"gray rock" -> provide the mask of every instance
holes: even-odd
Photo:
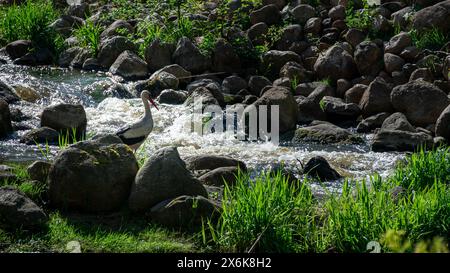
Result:
[[[275,24],[279,22],[281,18],[281,15],[279,10],[277,6],[273,4],[271,4],[262,7],[250,13],[250,21],[252,25],[262,22],[268,24],[266,25],[271,25]]]
[[[369,86],[365,91],[360,101],[360,105],[364,117],[368,117],[378,113],[385,112],[393,112],[393,108],[391,104],[391,97],[390,99],[391,89],[382,77],[378,77],[373,81],[371,82]]]
[[[391,73],[395,71],[400,71],[405,63],[405,61],[400,57],[394,54],[388,53],[387,52],[384,56],[384,60],[385,68],[386,72]]]
[[[247,82],[242,78],[238,76],[230,76],[226,78],[225,78],[222,83],[222,91],[225,93],[232,94],[236,94],[240,91],[247,88]]]
[[[446,140],[450,142],[450,106],[447,106],[442,112],[438,118],[436,122],[435,132],[436,136],[445,138]]]
[[[322,98],[321,103],[324,112],[331,117],[338,118],[355,118],[360,115],[361,110],[357,104],[353,103],[345,103],[342,99],[329,96],[326,96]]]
[[[382,51],[375,43],[368,41],[364,41],[356,46],[354,57],[357,68],[361,75],[365,75],[376,76],[383,68],[383,59],[382,61],[383,56]]]
[[[309,95],[305,99],[298,102],[298,122],[303,123],[308,123],[315,120],[327,120],[327,115],[323,110],[320,105],[321,100],[326,96],[334,97],[335,93],[334,89],[328,86],[324,85],[320,85]]]
[[[162,201],[184,195],[196,196],[198,195],[207,197],[207,193],[205,189],[197,179],[186,169],[186,165],[180,158],[176,147],[166,147],[155,152],[145,163],[139,171],[132,186],[131,193],[129,199],[129,206],[132,211],[145,211],[150,209]]]
[[[147,47],[145,50],[145,60],[147,63],[150,71],[155,71],[165,67],[172,63],[172,55],[176,47],[172,44],[161,42],[158,38],[151,43]]]
[[[420,31],[426,29],[436,28],[440,30],[444,33],[449,33],[450,31],[449,21],[450,17],[450,0],[440,1],[435,5],[428,7],[422,9],[415,13],[414,15],[412,24],[414,28]]]
[[[59,58],[58,63],[60,67],[69,67],[75,58],[82,50],[82,48],[78,47],[72,47],[70,48],[65,50],[60,54]]]
[[[132,27],[131,24],[126,21],[122,20],[117,20],[114,22],[105,29],[100,35],[101,39],[105,39],[109,37],[124,35],[124,33],[120,33],[121,31],[125,31],[127,35],[128,34],[132,34],[134,31],[133,25]]]
[[[214,49],[212,55],[212,70],[216,72],[226,72],[230,73],[237,72],[241,69],[241,64],[240,59],[238,55],[235,51],[233,46],[224,39],[221,38],[217,41]]]
[[[76,136],[78,140],[82,139],[85,135],[87,123],[87,119],[85,111],[83,106],[79,104],[75,105],[71,104],[59,104],[47,107],[43,111],[40,117],[41,119],[41,127],[48,127],[60,132],[60,133],[65,134],[69,133],[72,134],[73,130],[76,130]]]
[[[39,207],[30,199],[24,194],[19,191],[19,190],[9,186],[0,187],[0,226],[9,230],[17,230],[21,229],[28,230],[34,230],[42,228],[48,220],[47,216],[41,208]]]
[[[223,186],[226,184],[229,186],[233,186],[236,182],[239,171],[238,167],[233,166],[231,167],[220,167],[206,173],[199,177],[200,182],[205,185],[218,186],[218,187]]]
[[[35,180],[44,183],[46,183],[49,171],[51,167],[51,163],[43,161],[36,161],[27,167],[27,172],[31,180]]]
[[[291,11],[293,17],[296,22],[303,25],[304,24],[311,18],[316,16],[316,10],[312,6],[304,4],[299,4],[301,5],[298,5],[294,8]]]
[[[174,52],[172,56],[173,62],[180,65],[185,69],[193,73],[201,73],[206,70],[210,67],[210,60],[200,52],[200,51],[190,40],[186,38],[180,39]]]
[[[314,70],[316,73],[318,78],[322,79],[329,78],[335,81],[342,78],[347,79],[353,79],[357,72],[356,65],[354,61],[352,56],[345,50],[341,47],[336,45],[331,47],[323,54],[319,56],[314,65]]]
[[[248,83],[249,89],[252,95],[259,97],[262,89],[267,86],[271,86],[272,84],[272,82],[270,80],[263,76],[251,76]]]
[[[446,94],[434,85],[422,80],[416,80],[394,88],[391,94],[391,98],[392,104],[396,111],[404,113],[409,121],[414,125],[423,127],[432,124],[436,123],[436,121],[445,108],[449,105],[450,101]]]
[[[399,112],[398,112],[391,115],[385,119],[381,127],[381,130],[395,130],[411,132],[416,132],[415,128],[410,124],[405,115]]]
[[[209,219],[219,216],[221,210],[220,205],[202,196],[190,196],[184,195],[171,199],[165,200],[152,207],[148,215],[152,222],[159,224],[166,227],[188,230],[197,230],[201,229],[203,223]]]
[[[218,168],[227,167],[236,167],[240,168],[243,172],[247,172],[247,168],[244,162],[226,156],[208,155],[202,155],[192,156],[185,159],[187,169],[192,171],[205,170],[213,170]]]
[[[48,177],[50,203],[55,207],[72,211],[79,211],[92,213],[114,211],[120,209],[125,203],[130,193],[130,189],[138,169],[138,165],[133,153],[129,147],[123,144],[118,137],[110,136],[108,140],[104,137],[94,140],[79,142],[62,151],[55,159],[50,170]]]
[[[357,128],[357,132],[360,133],[368,133],[376,129],[381,127],[385,119],[390,116],[390,114],[385,112],[384,112],[369,117],[363,120],[358,124]]]
[[[120,36],[116,36],[107,39],[101,42],[97,58],[100,64],[105,68],[109,68],[116,60],[119,56],[123,52],[127,50],[134,51],[135,47],[134,44],[125,37]]]
[[[286,63],[290,62],[294,62],[301,63],[301,58],[297,53],[290,51],[286,51],[270,50],[262,56],[262,67],[263,71],[267,71],[271,77],[276,78],[279,74],[281,69]]]
[[[157,99],[159,103],[170,104],[183,104],[187,98],[187,96],[185,92],[173,90],[174,89],[165,89],[167,90],[163,90]]]
[[[0,99],[4,100],[5,101],[9,104],[10,103],[18,102],[20,99],[13,88],[8,84],[0,79]]]
[[[295,131],[295,134],[292,140],[293,143],[314,142],[322,144],[334,144],[332,143],[350,144],[360,143],[363,141],[359,137],[353,134],[349,131],[327,122],[321,121],[313,121],[310,126],[300,128]]]
[[[6,45],[5,49],[7,54],[9,55],[12,60],[22,57],[29,52],[32,48],[32,42],[29,40],[17,40]]]
[[[306,164],[303,170],[303,173],[310,177],[317,178],[322,181],[332,181],[337,180],[342,178],[342,176],[335,170],[330,166],[326,159],[320,156],[316,156],[316,157],[311,158]]]
[[[28,132],[25,134],[20,138],[20,142],[29,145],[35,145],[36,143],[41,144],[58,145],[59,135],[58,131],[48,127],[40,127],[42,128],[33,129]]]
[[[142,79],[147,77],[149,72],[147,67],[147,63],[138,56],[132,51],[126,50],[119,55],[115,61],[111,66],[109,71],[114,75],[118,75],[122,77],[127,80],[131,80]]]
[[[433,147],[433,138],[429,135],[425,133],[421,132],[415,133],[403,131],[393,130],[381,130],[376,134],[374,138],[371,146],[372,150],[376,152],[397,151],[414,151],[422,147],[429,148]]]
[[[410,34],[405,32],[401,32],[390,39],[390,40],[385,46],[385,53],[390,53],[398,55],[399,54],[407,47],[411,45],[412,41]]]

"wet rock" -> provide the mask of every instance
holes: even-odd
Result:
[[[356,65],[354,61],[352,56],[345,50],[341,47],[336,45],[329,48],[324,54],[320,55],[314,65],[314,70],[316,73],[318,78],[322,79],[329,78],[335,81],[342,78],[348,79],[352,79],[357,73]]]
[[[27,172],[31,180],[40,181],[38,182],[46,183],[48,174],[51,166],[51,163],[43,161],[36,161],[27,167]]]
[[[201,107],[199,105],[202,104],[202,109],[207,106],[210,105],[219,105],[219,106],[224,104],[224,97],[222,93],[218,92],[214,92],[211,90],[205,87],[198,87],[192,92],[190,94],[186,100],[185,99],[184,105],[189,106],[191,106],[198,105],[197,107]]]
[[[399,112],[398,112],[391,115],[385,119],[381,127],[382,130],[395,130],[411,132],[416,132],[415,128],[410,124],[405,115]]]
[[[302,25],[306,23],[308,20],[309,19],[316,16],[316,10],[312,6],[304,4],[299,4],[301,5],[298,5],[294,8],[291,11],[293,17],[296,22]]]
[[[342,20],[346,18],[346,11],[345,7],[341,5],[337,5],[330,9],[328,13],[329,19],[330,17],[333,21],[338,20]]]
[[[187,157],[185,160],[187,169],[192,171],[205,170],[213,170],[218,168],[227,167],[239,167],[244,173],[247,169],[247,168],[244,162],[226,156],[208,155],[199,155]]]
[[[297,121],[298,113],[298,107],[296,102],[292,94],[288,89],[280,87],[273,87],[269,89],[254,103],[252,105],[259,109],[260,106],[265,105],[267,106],[267,110],[270,114],[270,106],[275,105],[279,106],[279,132],[284,133],[290,130],[295,129]],[[252,108],[247,108],[244,110],[244,114],[248,112]]]
[[[385,112],[384,112],[369,117],[363,120],[358,124],[357,128],[357,132],[360,133],[368,133],[376,129],[381,127],[385,119],[390,116],[390,114]]]
[[[440,137],[444,137],[448,141],[450,142],[450,106],[447,106],[442,112],[438,118],[436,122],[435,132],[436,136]]]
[[[400,57],[394,54],[388,53],[387,52],[384,56],[384,60],[385,68],[386,72],[391,73],[395,71],[401,71],[403,66],[405,63],[405,61]]]
[[[360,143],[362,140],[357,136],[353,134],[349,131],[325,121],[313,121],[310,126],[300,128],[295,131],[295,134],[292,140],[293,143],[314,142],[322,144],[345,143],[351,144]]]
[[[148,215],[152,222],[159,224],[166,227],[190,230],[199,230],[204,222],[209,218],[217,217],[220,213],[221,209],[219,204],[202,196],[190,196],[184,195],[171,199],[165,200],[152,207]]]
[[[310,177],[317,178],[322,181],[332,181],[337,180],[342,178],[342,176],[335,170],[330,166],[326,159],[320,156],[316,156],[316,157],[311,158],[306,164],[304,168],[303,173]]]
[[[63,134],[72,133],[74,129],[78,140],[82,139],[85,135],[87,123],[87,119],[85,111],[82,105],[64,104],[59,104],[47,107],[43,111],[41,115],[41,127],[49,127]]]
[[[186,93],[181,91],[177,91],[172,89],[165,89],[167,90],[163,90],[157,99],[159,103],[170,104],[183,104],[187,97]]]
[[[210,60],[200,52],[200,51],[190,40],[185,38],[180,39],[174,52],[172,56],[172,59],[174,63],[178,64],[184,68],[192,73],[201,73],[206,70],[210,67]]]
[[[270,50],[262,56],[262,67],[263,71],[268,71],[269,75],[275,79],[279,74],[281,69],[286,63],[290,62],[294,62],[301,63],[301,57],[297,54],[291,51],[286,51]]]
[[[138,164],[131,149],[127,146],[123,144],[119,138],[115,136],[109,136],[108,140],[105,137],[94,140],[79,142],[69,147],[58,154],[53,163],[48,176],[49,188],[49,195],[52,206],[62,209],[73,211],[78,211],[91,213],[115,211],[121,208],[125,203],[130,193],[130,188],[138,169]]]
[[[36,143],[40,144],[57,145],[59,139],[59,135],[58,131],[48,127],[40,127],[42,128],[33,129],[28,132],[25,134],[20,138],[20,142],[29,145],[36,145]]]
[[[449,104],[450,100],[447,95],[434,85],[422,80],[416,80],[403,85],[398,86],[394,88],[391,94],[391,98],[392,104],[396,111],[404,113],[409,121],[414,125],[419,126],[426,126],[435,123],[442,112]]]
[[[382,57],[383,57],[381,49],[374,43],[369,41],[364,41],[356,46],[354,57],[357,68],[361,75],[367,75],[376,76],[383,68],[383,62]]]
[[[150,71],[155,71],[167,66],[172,63],[172,55],[176,47],[172,44],[162,42],[158,39],[156,39],[148,45],[148,46],[145,50],[145,60],[147,63]]]
[[[247,88],[247,82],[242,78],[238,76],[230,76],[226,78],[225,78],[222,83],[222,91],[225,93],[232,94],[236,94],[240,91]]]
[[[8,135],[13,132],[13,130],[11,120],[11,116],[9,106],[7,102],[2,99],[0,99],[0,139],[5,137]]]
[[[19,190],[9,186],[0,187],[0,226],[8,230],[17,230],[19,229],[30,230],[42,229],[48,220],[47,216],[41,208],[35,204],[32,200],[22,193]]]
[[[110,37],[124,35],[123,31],[126,34],[131,34],[135,31],[132,25],[126,21],[122,20],[116,20],[116,21],[106,28],[100,35],[101,39],[104,39]]]
[[[239,168],[234,166],[230,166],[232,167],[220,167],[208,172],[205,174],[199,177],[199,179],[202,184],[216,186],[223,186],[226,184],[225,183],[230,186],[234,185],[236,182],[237,178],[236,178],[239,172]]]
[[[324,85],[319,85],[316,89],[303,100],[298,103],[298,122],[303,123],[308,123],[315,120],[327,120],[327,115],[323,110],[320,105],[321,100],[326,96],[334,97],[335,93],[334,89],[328,86]]]
[[[107,39],[101,42],[97,58],[100,64],[105,68],[109,68],[124,51],[128,50],[133,51],[135,48],[134,44],[125,37],[120,36],[116,36]]]
[[[263,76],[251,76],[248,83],[249,89],[252,95],[259,97],[262,89],[267,86],[271,86],[272,84],[272,82],[270,80]]]
[[[250,13],[250,21],[252,25],[262,22],[268,24],[266,25],[271,25],[275,24],[279,22],[281,18],[281,15],[279,10],[277,6],[273,4],[272,4],[264,6]]]
[[[131,193],[129,199],[129,206],[132,211],[142,211],[149,210],[154,206],[163,201],[168,199],[175,198],[182,195],[201,196],[207,197],[207,193],[205,189],[197,179],[186,169],[186,165],[180,158],[176,147],[166,147],[155,152],[145,163],[139,171],[132,186]]]
[[[410,34],[405,32],[401,32],[390,39],[390,40],[385,46],[385,53],[390,53],[398,55],[399,54],[407,47],[411,45],[412,41]]]
[[[9,55],[12,60],[22,57],[29,52],[32,48],[32,42],[29,40],[17,40],[6,45],[5,50],[6,48],[6,53]]]
[[[103,68],[99,62],[98,59],[94,58],[89,58],[85,60],[82,66],[82,70],[87,71],[95,71],[102,70]]]
[[[361,107],[364,118],[370,116],[383,112],[393,112],[393,108],[391,104],[391,97],[390,99],[391,89],[382,77],[378,77],[373,81],[371,82],[369,86],[365,91],[360,101],[359,107]]]
[[[92,57],[92,54],[90,50],[85,48],[82,48],[78,53],[72,60],[70,64],[73,68],[76,68],[81,69],[86,60]]]
[[[433,147],[433,138],[429,135],[425,133],[421,132],[416,133],[403,131],[393,130],[380,130],[374,137],[372,144],[372,150],[376,152],[399,151],[414,151],[422,147],[429,148]]]
[[[59,57],[58,64],[59,66],[65,68],[70,66],[72,62],[75,58],[82,50],[82,48],[78,47],[72,47],[70,48],[65,50],[61,53]]]
[[[216,72],[226,72],[230,73],[237,72],[241,69],[241,64],[240,59],[233,47],[233,46],[224,39],[219,39],[216,43],[215,47],[212,54],[212,70]]]
[[[17,85],[15,86],[14,86],[16,94],[23,100],[29,102],[35,102],[41,98],[40,94],[34,89],[28,86],[21,85]]]
[[[440,30],[445,33],[450,32],[449,17],[450,19],[450,0],[442,1],[434,5],[420,10],[414,14],[413,20],[412,24],[415,29],[422,30],[427,29],[436,28]]]
[[[147,63],[144,61],[132,51],[127,50],[122,52],[111,66],[109,71],[114,75],[118,75],[128,80],[133,80],[146,78],[148,76],[148,72]]]

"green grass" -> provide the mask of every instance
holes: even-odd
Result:
[[[273,174],[268,173],[253,180],[247,175],[239,174],[236,185],[232,188],[226,187],[224,193],[222,215],[216,227],[209,222],[209,228],[205,228],[204,233],[211,232],[211,240],[222,249],[226,251],[251,252],[285,252],[308,251],[318,248],[315,238],[320,236],[317,232],[315,223],[316,219],[312,209],[315,201],[309,188],[304,184],[290,183],[287,178],[282,176],[281,173]]]
[[[15,178],[7,179],[0,183],[0,187],[5,186],[11,186],[18,189],[26,195],[33,200],[38,203],[42,203],[44,196],[46,192],[46,186],[42,184],[38,183],[31,183],[30,178],[26,169],[26,166],[22,164],[10,164],[13,169],[12,173],[17,177]]]
[[[425,30],[419,32],[418,30],[414,29],[410,31],[411,36],[413,41],[413,44],[417,46],[418,48],[423,49],[439,50],[449,41],[450,37],[449,35],[443,32],[437,28],[433,28]]]
[[[4,249],[0,249],[0,252],[28,252],[32,251],[49,252],[70,252],[67,248],[67,244],[72,241],[78,242],[81,246],[81,252],[100,253],[128,253],[132,252],[147,253],[190,252],[194,252],[198,251],[193,241],[189,236],[166,230],[159,227],[150,225],[141,220],[124,216],[125,218],[117,220],[117,223],[110,224],[93,220],[89,222],[75,217],[68,217],[55,213],[51,213],[48,225],[48,229],[39,233],[33,234],[17,232],[13,234],[0,230],[0,245]]]
[[[79,28],[75,30],[74,34],[77,38],[80,45],[81,46],[89,49],[92,55],[92,56],[96,57],[98,53],[100,44],[100,36],[103,30],[100,26],[96,25],[89,21],[87,21],[84,25]]]
[[[0,36],[4,43],[8,43],[17,40],[31,40],[34,48],[47,48],[56,53],[60,52],[63,47],[63,38],[48,26],[59,16],[59,12],[54,9],[51,1],[42,0],[34,1],[29,0],[24,4],[18,6],[14,5],[7,7],[0,7]]]

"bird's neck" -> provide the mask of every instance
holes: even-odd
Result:
[[[143,118],[147,120],[150,119],[152,119],[152,114],[150,108],[150,106],[148,100],[147,100],[143,98],[142,100],[144,105],[145,113],[144,111],[144,116]]]

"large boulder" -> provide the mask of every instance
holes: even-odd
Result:
[[[137,92],[136,96],[140,96],[140,94],[143,90],[147,90],[151,93],[152,97],[158,97],[163,90],[168,89],[178,89],[179,81],[176,76],[170,73],[163,71],[158,71],[153,73],[151,77],[147,80],[139,82],[135,85],[135,89]]]
[[[60,133],[65,134],[69,133],[72,137],[75,129],[75,135],[78,140],[84,138],[87,124],[87,120],[86,113],[83,106],[79,104],[76,105],[72,104],[57,104],[45,108],[41,115],[41,127],[48,127],[60,132]]]
[[[313,121],[310,126],[300,128],[295,131],[295,134],[292,140],[293,143],[312,142],[323,144],[330,144],[337,143],[350,144],[359,143],[363,140],[359,137],[347,130],[332,124],[328,122],[320,121]]]
[[[27,172],[31,180],[36,181],[43,182],[41,183],[46,183],[49,171],[51,167],[51,163],[44,161],[36,161],[27,167]]]
[[[275,24],[279,22],[281,18],[281,14],[277,6],[273,4],[271,4],[262,7],[250,13],[250,21],[252,25],[259,23],[266,23],[267,25],[271,25]]]
[[[122,31],[126,31],[128,33],[133,33],[134,29],[132,25],[126,21],[122,20],[116,20],[110,25],[101,33],[100,38],[103,39],[110,37],[117,36],[123,34]]]
[[[437,120],[436,124],[435,131],[436,136],[440,137],[444,137],[446,140],[450,142],[450,106],[447,106],[442,112]]]
[[[93,140],[80,142],[67,148],[57,155],[49,172],[48,178],[50,203],[55,207],[63,209],[93,213],[114,211],[119,209],[125,204],[130,193],[131,186],[138,170],[138,165],[135,157],[132,151],[128,146],[124,145],[118,137],[110,135]]]
[[[375,43],[368,41],[364,41],[356,46],[354,55],[354,59],[358,70],[361,75],[376,76],[383,68],[383,57],[382,50]]]
[[[362,109],[362,113],[364,117],[368,117],[382,112],[392,112],[393,108],[392,108],[390,95],[391,93],[391,87],[387,84],[383,78],[378,77],[373,81],[371,82],[369,86],[365,91],[360,101],[360,108]]]
[[[385,119],[389,117],[391,115],[388,113],[384,112],[369,117],[363,120],[358,124],[357,128],[357,132],[360,133],[368,133],[372,131],[377,128],[380,128],[385,120]]]
[[[166,89],[161,92],[157,99],[159,103],[170,104],[183,104],[187,98],[187,94],[186,93],[182,91],[178,91],[171,89]]]
[[[6,137],[9,134],[13,132],[13,130],[11,122],[11,116],[9,106],[7,102],[2,99],[0,99],[0,138]]]
[[[411,35],[410,34],[405,32],[402,32],[392,37],[389,42],[385,45],[385,53],[399,54],[407,47],[411,45],[412,41]]]
[[[357,104],[353,103],[346,103],[340,98],[333,97],[329,96],[322,97],[322,99],[320,104],[324,112],[328,115],[330,119],[349,119],[356,118],[360,114],[361,110]]]
[[[449,104],[450,100],[445,93],[431,83],[419,79],[396,87],[392,90],[391,97],[391,102],[396,111],[404,113],[409,121],[414,125],[424,127],[431,124],[434,124],[442,112]]]
[[[223,80],[222,85],[222,91],[225,93],[232,94],[236,94],[240,91],[247,88],[248,86],[246,81],[242,78],[238,76],[233,76],[228,77]]]
[[[316,12],[315,8],[309,5],[305,4],[301,4],[299,5],[298,5],[294,8],[291,11],[293,17],[296,22],[302,25],[306,23],[309,19],[314,17],[316,16]]]
[[[339,45],[336,45],[329,48],[325,53],[320,55],[317,59],[314,65],[314,70],[316,73],[318,78],[322,79],[329,78],[334,81],[342,78],[347,79],[353,79],[357,72],[356,65],[351,55]]]
[[[420,10],[414,14],[413,22],[413,26],[415,29],[422,30],[427,29],[436,28],[440,30],[445,33],[450,33],[450,26],[449,22],[450,18],[450,0],[446,0],[429,7]]]
[[[185,69],[193,73],[201,73],[208,69],[211,66],[209,58],[203,55],[197,47],[187,38],[180,39],[174,52],[172,56],[173,62],[180,65]]]
[[[118,56],[118,57],[115,61],[111,66],[109,71],[114,75],[118,75],[122,77],[127,80],[133,80],[146,78],[148,76],[148,72],[147,63],[132,51],[126,50]]]
[[[237,167],[241,169],[244,173],[247,169],[247,168],[244,162],[225,156],[210,155],[204,154],[206,155],[201,155],[191,156],[185,159],[187,169],[192,171],[205,170],[213,170],[218,168],[227,167]]]
[[[380,130],[374,137],[371,147],[373,151],[377,152],[396,151],[414,151],[420,148],[431,148],[433,145],[433,139],[430,135],[423,132],[411,132],[395,130]]]
[[[194,177],[190,171],[186,169],[185,163],[181,160],[176,147],[166,147],[155,152],[145,163],[139,171],[132,186],[131,192],[128,203],[129,207],[132,211],[147,211],[162,201],[183,195],[196,196],[198,195],[207,197],[207,192],[200,182]]]
[[[167,66],[172,63],[172,55],[176,47],[172,44],[161,42],[158,38],[148,45],[145,51],[145,60],[147,63],[150,71],[155,71]]]
[[[304,167],[303,172],[306,175],[311,177],[320,179],[322,181],[330,181],[337,180],[341,178],[341,175],[335,170],[330,166],[326,159],[320,156],[317,156],[312,158],[308,161]]]
[[[9,186],[0,187],[0,227],[10,230],[17,230],[21,229],[28,230],[33,230],[41,228],[45,225],[48,220],[47,216],[42,209],[38,206],[28,197],[17,189]]]
[[[166,227],[190,230],[199,230],[206,221],[219,216],[221,209],[218,204],[202,196],[190,196],[184,195],[171,199],[165,200],[152,207],[148,214],[152,222],[157,223]]]
[[[279,133],[284,133],[290,130],[295,129],[297,121],[298,113],[298,107],[296,102],[292,94],[288,89],[280,87],[273,87],[269,89],[254,103],[252,105],[259,109],[259,107],[263,105],[267,106],[267,117],[271,117],[270,110],[270,106],[274,105],[279,106]],[[243,113],[246,113],[250,108],[246,108]],[[267,124],[267,130],[269,127]]]
[[[99,64],[105,68],[108,68],[114,63],[121,53],[127,50],[134,51],[135,47],[133,43],[125,37],[119,36],[115,36],[105,40],[101,42],[98,55],[97,57]]]

